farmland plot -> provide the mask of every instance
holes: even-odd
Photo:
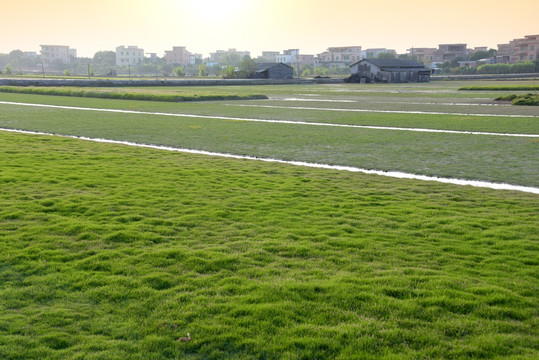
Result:
[[[161,151],[48,136],[1,132],[0,140],[0,358],[220,359],[255,358],[279,359],[422,358],[536,358],[538,354],[538,194],[496,190],[253,161]],[[266,93],[272,100],[240,103],[250,105],[317,107],[323,102],[285,100],[292,98],[319,98],[341,101],[329,103],[333,109],[399,110],[397,103],[411,101],[413,111],[433,111],[431,103],[466,103],[466,115],[348,112],[238,106],[237,102],[178,104],[0,94],[0,128],[110,139],[252,156],[489,181],[538,187],[538,111],[492,107],[492,114],[523,117],[480,117],[490,100],[488,93],[464,97],[453,84],[432,84],[425,88],[414,85],[373,87],[344,85],[272,87],[243,90],[252,93]],[[242,121],[209,116],[521,134],[529,137],[434,133]],[[23,106],[19,103],[195,115],[191,117]],[[190,332],[192,340],[186,344],[175,341]],[[379,107],[379,99],[396,104]]]

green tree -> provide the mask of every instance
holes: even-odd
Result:
[[[185,71],[183,67],[181,66],[179,66],[175,68],[174,67],[173,71],[175,75],[175,76],[180,77],[184,77],[185,75]]]
[[[107,67],[112,67],[116,65],[116,56],[115,52],[111,51],[99,51],[94,54],[94,55],[92,59],[92,62],[94,66]]]
[[[5,66],[9,64],[9,55],[7,54],[0,54],[0,68],[4,68]]]
[[[312,76],[312,71],[310,67],[306,67],[305,69],[304,67],[301,73],[301,77],[303,77],[307,78]],[[301,68],[300,69],[301,71]]]
[[[93,68],[99,74],[104,74],[104,75],[113,73],[116,66],[116,56],[115,52],[111,51],[97,51],[94,55],[90,62]]]
[[[237,77],[236,71],[234,66],[231,65],[224,68],[223,69],[221,73],[222,77],[225,79],[233,79]]]
[[[313,72],[315,76],[327,76],[329,73],[329,69],[325,67],[315,67]]]
[[[475,61],[488,58],[491,57],[487,51],[482,51],[483,50],[475,52],[471,56],[470,54],[469,60],[471,61]]]
[[[222,66],[237,66],[241,63],[242,59],[239,54],[232,52],[227,52],[222,55],[220,59],[219,64]]]
[[[198,66],[198,72],[199,76],[203,76],[205,77],[209,75],[208,68],[206,64],[201,64],[199,65]]]
[[[24,53],[20,50],[14,50],[9,53],[9,60],[12,66],[16,68],[22,67],[21,66],[25,57],[26,57]]]
[[[255,74],[257,69],[257,65],[256,63],[250,56],[246,55],[244,57],[239,65],[239,69],[238,76],[242,78],[250,78]]]
[[[160,73],[164,76],[168,76],[175,71],[172,65],[165,62],[161,62],[163,63],[158,64],[158,69]],[[185,71],[185,73],[184,76],[186,73]]]
[[[222,67],[218,65],[213,65],[208,68],[209,70],[210,75],[217,76],[221,75],[222,69]]]

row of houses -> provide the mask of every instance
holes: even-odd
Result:
[[[330,63],[351,62],[356,60],[351,66],[352,78],[359,82],[425,82],[430,80],[430,70],[415,61],[391,59],[362,59],[360,46],[344,48],[328,48],[329,55],[323,61]],[[289,64],[302,61],[298,49],[290,49],[280,54],[273,52],[263,54],[269,61],[265,63],[258,63],[253,78],[291,79],[294,75],[294,68]],[[118,46],[116,50],[116,59],[117,65],[135,65],[143,62],[145,55],[144,50],[134,46]],[[76,56],[76,51],[65,46],[42,45],[42,53],[43,61],[50,61],[59,60],[70,64]],[[165,58],[168,63],[183,64],[191,62],[198,57],[190,53],[183,47],[175,47],[170,51],[165,52]],[[225,56],[233,54],[241,58],[246,55],[251,55],[247,52],[238,52],[234,49],[229,49],[228,53],[222,50],[212,54],[212,61],[219,62]],[[276,57],[274,62],[272,56]]]
[[[384,48],[376,48],[364,49],[360,46],[345,46],[341,47],[331,47],[318,55],[302,54],[299,49],[288,49],[281,52],[275,51],[265,51],[256,59],[261,63],[282,63],[297,66],[303,65],[318,66],[349,66],[363,59],[370,59],[378,57],[382,52],[397,56],[396,50]],[[457,43],[453,44],[441,44],[436,48],[409,48],[406,54],[412,58],[427,65],[438,64],[458,58],[466,59],[472,54],[479,51],[487,51],[488,47],[478,47],[470,48],[464,43]],[[522,38],[515,39],[506,44],[498,44],[497,54],[491,62],[506,63],[513,63],[523,61],[535,60],[539,58],[539,35],[528,35]],[[211,65],[220,63],[223,59],[233,57],[241,59],[245,56],[251,56],[250,51],[239,51],[235,49],[220,50],[210,53],[208,58],[203,59],[202,55],[189,52],[184,46],[176,46],[169,50],[165,51],[165,59],[168,64],[186,65],[204,62]],[[54,45],[41,45],[41,60],[47,63],[58,61],[67,64],[71,63],[77,58],[77,51],[66,46]],[[146,54],[143,49],[136,46],[120,46],[116,48],[116,66],[141,64],[148,56],[156,58],[158,54]]]

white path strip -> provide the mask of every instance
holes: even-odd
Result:
[[[210,119],[227,120],[253,122],[285,124],[315,126],[337,127],[382,130],[407,131],[415,132],[436,133],[475,135],[502,136],[511,137],[519,137],[534,138],[539,137],[539,134],[494,133],[490,132],[467,131],[449,130],[433,129],[394,127],[378,126],[341,124],[283,120],[276,120],[232,117],[204,115],[173,113],[151,112],[128,110],[91,108],[55,105],[11,102],[0,101],[0,104],[11,105],[35,107],[53,108],[73,110],[107,112],[128,114],[165,116]],[[253,105],[233,105],[236,106],[255,106]],[[302,109],[300,108],[292,107],[292,109]],[[322,110],[324,109],[313,108],[317,110]]]
[[[301,107],[293,106],[295,107],[271,105],[259,105],[237,104],[225,104],[228,106],[246,107],[269,108],[285,109],[312,110],[327,111],[350,112],[384,113],[407,114],[417,114],[440,115],[470,116],[479,117],[498,117],[521,118],[539,118],[539,116],[533,115],[513,115],[491,114],[458,113],[444,112],[416,111],[394,110],[382,110],[360,109],[325,108],[309,107]]]
[[[42,132],[0,128],[0,131],[23,134],[38,135],[55,136],[102,143],[117,144],[143,148],[147,148],[161,150],[218,157],[248,160],[253,160],[274,163],[284,164],[314,168],[344,171],[378,175],[395,178],[437,182],[465,186],[470,186],[500,190],[508,190],[519,191],[528,193],[539,194],[539,188],[499,183],[493,183],[484,181],[468,180],[421,175],[392,171],[371,170],[354,167],[303,162],[299,161],[290,161],[268,158],[264,158],[199,150],[177,148],[165,146],[135,143],[131,142],[78,136],[55,134]]]
[[[300,98],[273,98],[270,100],[293,102],[318,102],[341,103],[348,103],[371,104],[395,104],[418,105],[434,105],[457,106],[476,106],[499,107],[510,107],[513,105],[505,104],[495,104],[473,103],[449,103],[417,102],[393,101],[366,101],[368,102],[354,100],[334,99],[318,99],[306,98],[308,99]]]

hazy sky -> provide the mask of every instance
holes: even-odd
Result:
[[[364,48],[381,47],[396,49],[400,54],[412,47],[435,47],[442,43],[467,43],[469,47],[482,46],[494,47],[525,35],[539,34],[539,0],[395,0],[373,1],[348,0],[92,0],[20,0],[3,2],[1,7],[0,36],[0,53],[7,53],[15,49],[40,52],[40,45],[67,45],[78,50],[78,56],[92,57],[96,51],[112,50],[121,45],[135,45],[161,56],[173,46],[186,46],[189,51],[205,55],[216,50],[232,48],[251,51],[251,56],[256,57],[264,50],[280,51],[291,48],[299,48],[302,54],[317,54],[333,46],[359,45]]]

